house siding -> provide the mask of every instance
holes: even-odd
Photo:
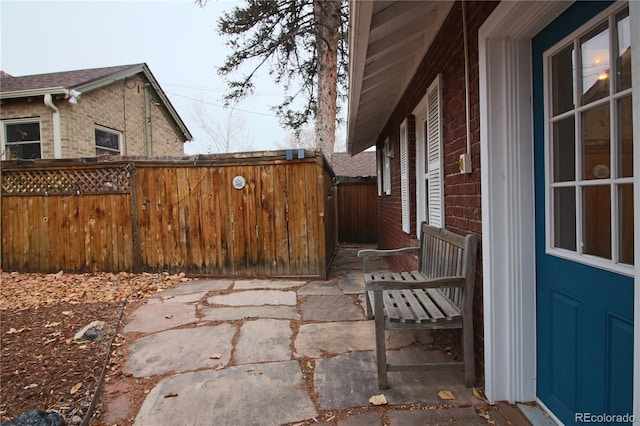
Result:
[[[150,90],[149,112],[151,125],[149,134],[151,149],[147,152],[145,140],[145,131],[144,82],[139,76],[123,81],[119,81],[112,84],[83,94],[74,106],[61,97],[54,98],[54,103],[60,111],[62,158],[95,157],[95,125],[121,132],[121,155],[132,156],[182,156],[184,135],[173,126],[168,114],[154,100],[153,92]],[[5,100],[0,111],[0,119],[4,120],[22,118],[38,118],[41,123],[41,146],[42,158],[54,158],[53,137],[52,110],[45,106],[42,96],[27,100]]]
[[[458,162],[460,155],[466,152],[465,74],[462,19],[462,6],[460,2],[455,3],[405,92],[377,141],[377,150],[383,149],[385,137],[389,137],[395,152],[399,154],[399,125],[406,117],[410,117],[411,209],[411,235],[402,231],[400,176],[400,155],[395,155],[391,162],[392,195],[380,197],[378,205],[379,231],[379,248],[393,248],[418,245],[416,234],[415,191],[416,180],[415,171],[416,158],[415,135],[415,120],[411,113],[425,94],[428,87],[438,74],[442,74],[443,112],[442,110],[445,228],[459,234],[476,234],[481,244],[481,196],[479,104],[478,30],[499,2],[477,1],[466,3],[469,65],[470,134],[472,165],[472,174],[460,174]],[[474,322],[476,367],[479,377],[484,370],[483,353],[482,267],[481,250],[479,246],[476,273],[476,288],[474,296]],[[391,267],[397,270],[417,267],[416,259],[395,260]]]

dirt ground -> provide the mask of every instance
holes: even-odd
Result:
[[[0,390],[0,421],[8,420],[33,409],[59,412],[69,424],[79,424],[85,417],[95,393],[110,343],[112,343],[111,357],[105,371],[108,375],[119,374],[123,360],[120,354],[126,344],[120,330],[114,335],[121,313],[135,308],[143,299],[188,279],[184,275],[108,273],[86,274],[23,274],[2,272],[0,287],[0,345],[1,349]],[[106,322],[107,327],[101,339],[91,342],[73,341],[74,335],[95,320]],[[99,399],[92,420],[94,424],[99,423],[101,409]]]

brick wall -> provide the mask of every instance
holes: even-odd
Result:
[[[183,156],[182,134],[174,128],[168,114],[149,90],[150,97],[149,108],[151,127],[149,134],[151,149],[147,154],[145,134],[144,82],[138,77],[124,81],[119,81],[107,86],[82,94],[77,104],[73,105],[60,97],[53,100],[60,111],[62,156],[66,158],[89,157],[95,156],[95,125],[121,132],[121,149],[124,156]],[[53,142],[52,110],[45,106],[42,96],[27,100],[5,101],[0,110],[0,119],[37,118],[41,121],[42,158],[54,158]]]
[[[392,195],[380,197],[378,202],[379,232],[379,248],[390,248],[417,245],[415,222],[416,199],[415,194],[415,121],[411,119],[412,112],[438,74],[442,74],[443,112],[443,145],[445,228],[459,234],[478,234],[481,245],[481,194],[479,122],[478,29],[496,7],[497,2],[475,1],[466,3],[468,40],[470,94],[470,136],[473,173],[459,174],[458,159],[466,150],[465,77],[461,2],[456,2],[395,110],[386,125],[377,142],[377,150],[383,149],[385,137],[389,137],[395,152],[399,153],[399,125],[406,117],[410,117],[410,137],[412,234],[407,236],[401,229],[400,166],[399,154],[391,160]],[[474,296],[474,324],[477,373],[482,379],[483,361],[482,260],[479,246],[476,274],[476,290]],[[394,269],[413,268],[417,266],[415,259],[403,258],[393,264]]]

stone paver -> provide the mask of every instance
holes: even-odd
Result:
[[[158,333],[139,339],[130,346],[130,354],[125,363],[123,371],[137,377],[142,377],[173,372],[190,371],[205,368],[212,368],[221,364],[225,365],[229,362],[232,350],[232,341],[236,331],[235,327],[229,324],[216,325],[185,329],[171,330]],[[220,359],[209,358],[214,354],[220,354]]]
[[[362,294],[364,291],[364,281],[362,276],[357,277],[351,276],[347,276],[339,278],[338,284],[342,291],[346,294]]]
[[[310,419],[318,415],[313,403],[303,388],[302,374],[296,360],[274,363],[238,366],[216,371],[208,370],[181,374],[169,377],[161,381],[150,391],[142,405],[135,420],[135,425],[180,425],[184,424],[199,425],[273,425],[289,423],[302,419]],[[164,396],[176,392],[176,397],[166,398]]]
[[[262,279],[258,280],[236,280],[233,288],[236,290],[268,289],[289,289],[299,287],[305,284],[305,281],[297,281],[275,280],[269,280]]]
[[[131,314],[129,322],[125,325],[124,329],[125,333],[137,332],[150,333],[165,330],[192,323],[197,322],[196,309],[193,304],[173,303],[155,303],[142,305]]]
[[[260,320],[248,321],[242,325],[239,339],[236,345],[235,359],[237,364],[245,364],[259,362],[291,360],[291,355],[290,344],[292,333],[290,322],[285,320],[267,319],[258,319]]]
[[[366,406],[370,397],[381,393],[385,395],[390,404],[405,404],[417,402],[435,405],[444,403],[437,395],[439,390],[448,390],[454,393],[458,399],[450,402],[454,405],[469,405],[474,402],[473,397],[464,385],[462,372],[456,371],[420,372],[411,371],[403,372],[390,372],[388,376],[390,388],[381,392],[377,386],[376,361],[374,352],[345,353],[334,357],[317,360],[314,379],[318,400],[322,409],[341,409],[358,406]],[[429,383],[438,384],[430,387]]]
[[[334,281],[312,281],[297,291],[298,296],[319,295],[341,295],[343,294],[341,290]]]
[[[233,281],[222,279],[203,279],[201,280],[197,280],[181,283],[177,286],[159,293],[158,296],[163,297],[169,295],[175,296],[185,294],[215,291],[227,289],[232,285]]]
[[[327,354],[337,354],[358,351],[370,351],[375,350],[375,333],[373,321],[353,321],[349,322],[336,322],[304,324],[300,326],[298,335],[295,342],[296,355],[317,358]],[[412,333],[402,332],[404,333],[393,332],[388,334],[388,340],[387,344],[389,348],[398,348],[412,344],[416,338]]]
[[[222,295],[218,295],[208,298],[207,302],[212,305],[242,306],[259,305],[283,305],[296,306],[296,293],[292,291],[264,290],[248,290]]]
[[[354,300],[350,296],[341,295],[319,296],[308,296],[304,303],[302,303],[301,308],[302,316],[304,321],[356,321],[365,319],[362,309],[354,303]]]
[[[263,318],[286,319],[296,320],[301,318],[294,306],[239,306],[237,307],[207,307],[201,308],[200,312],[202,315],[201,321],[230,321],[241,320],[251,318]]]
[[[172,295],[174,294],[164,294],[159,297],[156,297],[149,300],[149,303],[193,303],[198,301],[205,297],[208,292],[204,291],[200,292],[183,294]]]
[[[473,407],[455,407],[451,408],[445,408],[438,410],[433,409],[425,410],[397,410],[388,412],[389,422],[389,426],[418,426],[444,424],[467,425],[487,425],[487,421],[478,416]]]

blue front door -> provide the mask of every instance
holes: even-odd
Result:
[[[537,325],[537,392],[539,400],[566,425],[596,420],[621,424],[632,413],[633,365],[633,150],[631,99],[631,71],[628,9],[623,5],[606,2],[577,2],[537,35],[532,44],[535,139]]]

